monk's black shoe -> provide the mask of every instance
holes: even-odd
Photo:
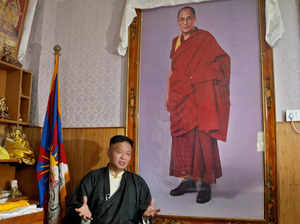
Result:
[[[170,191],[170,195],[173,196],[179,196],[185,194],[183,193],[187,193],[196,192],[197,190],[196,183],[192,180],[185,180],[181,182],[179,186],[174,189]]]
[[[202,183],[196,199],[196,202],[199,203],[206,203],[211,200],[211,189],[210,184],[204,183]]]

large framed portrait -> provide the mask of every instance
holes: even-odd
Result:
[[[142,10],[138,10],[138,15],[130,26],[129,43],[129,64],[127,90],[127,109],[126,134],[135,140],[135,155],[130,167],[143,177],[149,185],[157,208],[161,209],[161,214],[154,219],[155,223],[277,223],[277,215],[275,135],[275,109],[274,103],[272,50],[265,42],[264,0],[220,0],[171,6]]]
[[[0,42],[1,46],[5,44],[12,48],[16,48],[18,50],[23,28],[25,18],[28,5],[28,0],[1,0],[0,3]]]

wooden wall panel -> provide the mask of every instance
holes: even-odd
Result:
[[[300,134],[297,134],[292,128],[290,123],[285,122],[281,122],[277,124],[277,149],[278,183],[279,212],[279,223],[285,224],[286,223],[300,223]],[[295,124],[300,131],[300,123]]]
[[[106,153],[108,148],[110,138],[115,135],[125,133],[125,128],[74,128],[70,129],[63,129],[63,137],[67,160],[68,162],[71,182],[68,187],[68,193],[72,192],[79,183],[82,177],[91,170],[106,166],[108,162],[108,158]],[[35,166],[28,166],[24,167],[20,167],[17,171],[17,177],[19,180],[20,187],[25,194],[37,200],[38,196],[37,184],[35,170]],[[28,127],[24,129],[37,158],[39,150],[41,135],[41,128],[37,127]]]

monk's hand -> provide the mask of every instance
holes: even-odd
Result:
[[[174,71],[170,70],[168,72],[168,77],[170,78],[172,76],[173,72]]]
[[[75,208],[75,210],[78,214],[81,217],[85,219],[87,219],[91,220],[92,218],[92,213],[91,213],[87,204],[87,196],[83,196],[83,205],[79,208]]]
[[[168,105],[169,97],[169,93],[167,93],[165,103],[165,107],[168,112]]]
[[[143,215],[143,216],[148,217],[152,217],[156,215],[160,212],[160,209],[155,209],[154,206],[154,199],[152,199],[150,204],[145,211]]]

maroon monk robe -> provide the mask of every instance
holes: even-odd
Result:
[[[172,147],[170,169],[170,175],[179,177],[186,176],[190,176],[196,179],[200,179],[207,183],[215,183],[217,178],[222,175],[217,140],[226,141],[229,117],[229,109],[230,105],[229,96],[230,58],[227,54],[218,44],[214,37],[207,31],[196,29],[187,40],[181,42],[181,45],[175,51],[176,42],[178,37],[174,38],[170,55],[172,74],[169,78],[169,90],[168,95],[167,108],[170,113],[172,143]]]

